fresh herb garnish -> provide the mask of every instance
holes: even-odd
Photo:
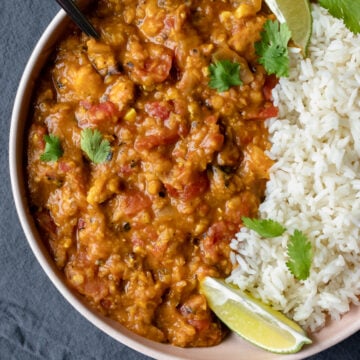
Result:
[[[271,238],[275,237],[280,236],[284,233],[286,229],[279,223],[273,220],[269,219],[251,219],[247,217],[242,217],[242,220],[245,226],[250,229],[255,231],[256,232],[261,236],[267,238]]]
[[[312,258],[312,247],[306,236],[300,230],[295,230],[292,236],[291,235],[287,247],[287,252],[289,259],[286,263],[286,265],[295,278],[299,280],[304,280],[309,277]],[[251,219],[247,217],[242,217],[243,224],[248,228],[258,233],[262,238],[271,238],[280,236],[287,230],[281,224],[271,219]]]
[[[45,135],[44,138],[45,144],[45,148],[44,153],[40,155],[40,160],[45,162],[56,161],[63,155],[63,151],[61,147],[60,140],[57,136],[51,134],[49,135]]]
[[[97,164],[101,163],[107,160],[111,153],[111,149],[109,141],[104,139],[100,131],[96,129],[93,132],[89,127],[81,132],[81,148],[87,155],[91,161]]]
[[[304,234],[300,230],[295,230],[293,235],[290,237],[290,241],[287,247],[288,251],[289,260],[286,264],[290,272],[299,280],[304,280],[308,278],[310,273],[310,269],[312,260],[312,247],[310,242]]]
[[[214,89],[216,89],[220,92],[227,91],[231,86],[235,86],[242,85],[242,82],[240,78],[240,64],[235,62],[231,62],[230,60],[219,60],[214,63],[209,65],[210,79],[209,86]]]
[[[321,6],[327,9],[331,15],[335,17],[343,20],[347,28],[355,34],[360,33],[360,2],[355,0],[320,0],[319,2]]]
[[[259,57],[259,63],[263,65],[268,74],[274,74],[279,77],[287,77],[289,74],[289,68],[290,64],[288,50],[288,43],[291,37],[291,32],[286,23],[280,24],[277,20],[275,21],[267,20],[264,26],[264,30],[261,34],[261,41],[255,43],[255,47],[256,53]]]

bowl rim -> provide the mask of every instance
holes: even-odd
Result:
[[[28,243],[35,257],[50,280],[63,297],[71,304],[74,309],[97,328],[117,341],[145,355],[161,360],[207,359],[212,348],[208,351],[204,348],[184,349],[173,347],[167,344],[159,344],[134,334],[117,323],[98,314],[89,308],[61,279],[61,274],[56,268],[40,239],[28,207],[23,172],[24,145],[23,140],[25,122],[23,113],[28,113],[34,83],[56,40],[58,40],[65,22],[69,21],[64,11],[60,10],[45,29],[35,46],[28,60],[18,86],[12,112],[10,128],[9,145],[9,166],[12,194],[20,223]],[[279,358],[286,360],[296,360],[316,354],[336,344],[360,330],[360,316],[358,321],[349,321],[346,330],[329,338],[324,339],[320,342],[315,340],[313,345],[304,348],[301,352],[290,355],[279,355],[268,353],[262,350],[259,359],[267,359],[271,360]],[[230,341],[241,342],[245,346],[249,345],[235,335],[230,335]],[[43,63],[39,66],[39,58],[43,58]],[[219,347],[224,348],[226,340]],[[250,349],[259,350],[250,345]],[[360,314],[360,309],[356,312]],[[238,354],[237,359],[241,359]],[[30,88],[29,83],[33,84]]]

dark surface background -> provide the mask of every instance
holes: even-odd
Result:
[[[0,360],[106,360],[115,359],[144,360],[149,358],[126,347],[101,332],[76,312],[59,293],[48,279],[30,250],[18,220],[11,193],[8,165],[8,142],[11,113],[16,90],[22,73],[31,52],[40,36],[59,9],[55,1],[49,0],[0,0],[0,100],[0,142],[1,146],[0,155],[0,303]],[[328,350],[309,359],[313,360],[360,360],[360,331],[348,339]]]

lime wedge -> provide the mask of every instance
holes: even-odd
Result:
[[[292,39],[295,45],[301,49],[303,55],[307,55],[307,50],[310,40],[312,32],[312,18],[310,4],[309,0],[265,0],[265,2],[281,24],[286,22],[292,34]]]
[[[281,313],[264,304],[238,289],[222,280],[209,277],[205,277],[200,284],[200,292],[206,296],[210,307],[219,318],[222,321],[233,331],[249,342],[268,351],[276,353],[286,354],[298,352],[304,344],[309,344],[312,342],[301,327]]]

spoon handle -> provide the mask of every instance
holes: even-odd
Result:
[[[74,2],[75,1],[69,0],[56,0],[56,1],[65,11],[68,15],[79,27],[83,32],[90,36],[95,38],[99,38],[100,37],[98,33],[92,25],[86,18],[82,13]]]

